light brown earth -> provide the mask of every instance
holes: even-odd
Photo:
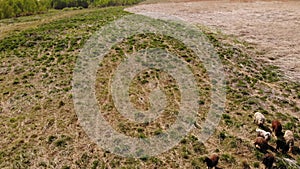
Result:
[[[236,36],[245,41],[256,45],[261,54],[258,55],[257,58],[277,66],[279,66],[287,78],[299,82],[300,80],[300,1],[226,1],[183,1],[178,0],[166,2],[148,1],[143,4],[128,8],[127,11],[150,16],[157,16],[161,15],[178,17],[185,21],[207,26],[212,29],[219,30],[223,33]]]

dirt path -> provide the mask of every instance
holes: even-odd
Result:
[[[126,9],[127,11],[151,16],[159,15],[174,16],[179,17],[184,20],[189,22],[198,23],[220,30],[227,34],[235,35],[244,40],[258,45],[259,50],[263,50],[266,53],[260,58],[275,65],[280,67],[285,73],[287,77],[295,81],[300,81],[300,1],[253,1],[249,2],[215,1],[193,1],[189,2],[171,2],[165,3],[143,4]]]

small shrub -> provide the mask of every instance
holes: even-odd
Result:
[[[154,157],[150,157],[151,162],[157,165],[161,164],[163,162],[158,158]]]
[[[297,165],[299,165],[300,167],[300,157],[298,157],[296,161],[297,161]]]
[[[255,155],[256,159],[261,160],[263,156],[263,153],[259,152],[261,151],[255,150]]]
[[[188,159],[190,154],[191,154],[187,147],[183,147],[182,150],[182,155],[184,159]]]
[[[14,123],[18,120],[16,118],[12,118],[9,120],[11,123]]]
[[[276,165],[279,169],[280,168],[286,169],[287,167],[285,163],[282,159],[278,159],[276,163]]]
[[[243,169],[251,169],[250,165],[246,162],[248,161],[243,161],[242,163]]]
[[[199,100],[198,103],[200,105],[204,105],[205,103],[205,101],[201,100]]]
[[[289,122],[284,125],[284,129],[289,130],[291,130],[297,126],[293,123]]]
[[[65,165],[60,169],[70,169],[70,166]]]
[[[236,163],[236,161],[234,157],[229,154],[222,154],[220,158],[222,160],[228,163]]]
[[[191,163],[194,169],[201,169],[201,163],[199,159],[195,158],[196,159],[193,159]]]
[[[98,161],[100,160],[96,160],[94,161],[93,161],[91,169],[97,169],[97,167],[98,167],[100,162]]]
[[[203,154],[207,153],[207,151],[203,143],[198,143],[197,141],[197,143],[193,145],[193,149],[195,153],[199,154]]]
[[[230,143],[230,147],[233,148],[237,148],[237,144],[235,140],[232,140]]]
[[[61,138],[56,141],[55,140],[55,144],[54,142],[55,146],[60,147],[64,147],[68,144],[66,143],[72,139],[68,136],[62,135]]]
[[[137,136],[140,138],[147,138],[147,136],[143,133],[141,133]]]
[[[163,133],[162,129],[159,129],[154,131],[154,135],[159,135]]]
[[[49,136],[48,139],[47,143],[48,141],[48,143],[52,143],[53,141],[57,139],[57,137],[55,136]]]
[[[180,143],[185,144],[187,143],[187,139],[182,139],[180,142]]]
[[[223,119],[230,119],[230,116],[226,114],[222,114]]]
[[[20,82],[18,78],[17,78],[13,81],[13,85],[19,84]]]
[[[283,121],[287,120],[287,116],[285,114],[278,112],[276,114],[277,118],[283,120]]]
[[[253,166],[255,167],[253,168],[259,168],[259,162],[254,162]]]
[[[67,145],[66,141],[64,139],[60,139],[56,141],[55,144],[57,147],[63,147]]]
[[[230,119],[225,119],[225,124],[228,126],[232,126],[233,125],[233,121]]]
[[[226,138],[226,134],[223,130],[221,133],[220,131],[219,138],[223,140]]]
[[[46,162],[40,162],[38,165],[41,167],[47,167],[47,166]]]
[[[60,101],[59,104],[59,108],[63,107],[65,104],[63,101]]]
[[[144,129],[143,128],[139,128],[136,130],[140,133],[144,132]]]
[[[144,156],[140,158],[140,160],[145,162],[146,161],[149,159],[149,156]]]

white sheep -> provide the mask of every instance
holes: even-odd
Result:
[[[254,122],[259,126],[263,126],[263,124],[264,124],[266,119],[265,118],[265,117],[262,113],[258,112],[257,111],[254,115]]]
[[[292,131],[290,130],[286,130],[284,135],[284,139],[286,143],[289,147],[289,151],[292,151],[292,149],[294,145],[294,135]]]
[[[257,134],[257,136],[263,137],[265,140],[269,141],[271,138],[271,133],[261,129],[257,128],[256,130]]]

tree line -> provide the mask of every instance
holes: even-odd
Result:
[[[30,15],[38,13],[45,11],[50,7],[48,3],[50,2],[47,0],[0,0],[0,19],[14,17]]]
[[[0,19],[7,18],[23,16],[31,15],[45,12],[49,9],[62,9],[66,8],[77,7],[88,8],[89,6],[100,7],[111,6],[124,5],[128,5],[136,3],[142,1],[140,0],[0,0]]]

